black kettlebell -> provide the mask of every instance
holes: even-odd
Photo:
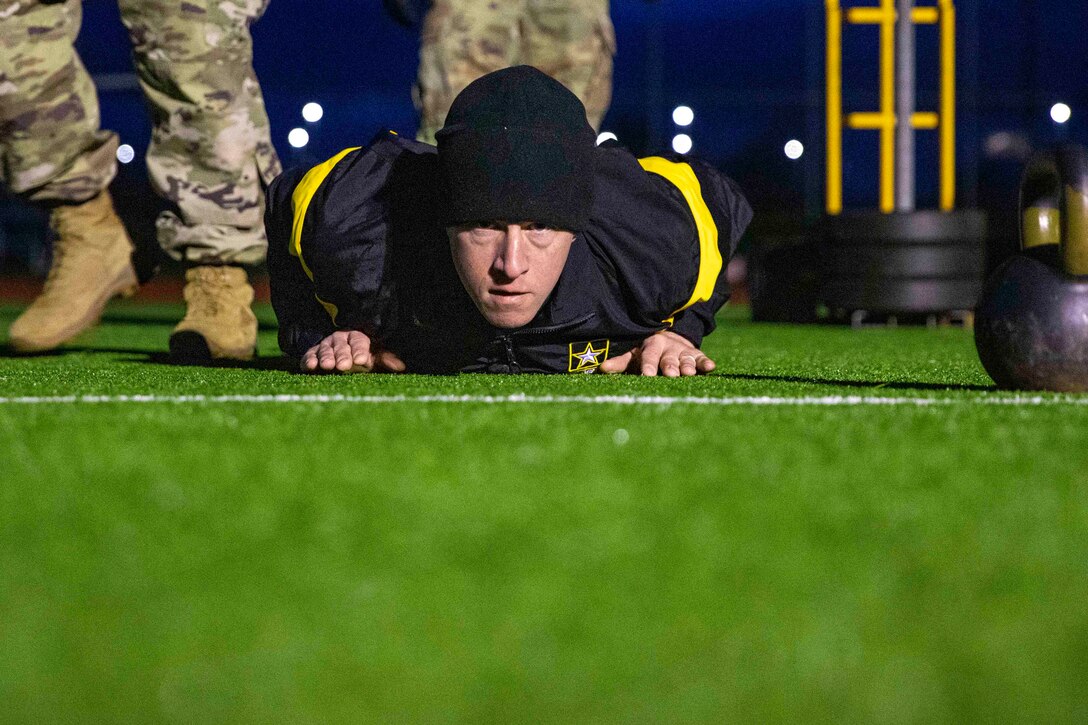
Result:
[[[975,344],[983,366],[1000,388],[1073,392],[1088,392],[1088,151],[1077,145],[1064,145],[1052,151],[1043,151],[1032,158],[1025,171],[1020,188],[1020,252],[1002,264],[985,284],[975,315]]]

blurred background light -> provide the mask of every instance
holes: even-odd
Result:
[[[794,160],[800,159],[804,152],[804,145],[798,140],[792,139],[786,143],[784,149],[785,154],[789,159]]]
[[[121,144],[116,151],[116,156],[119,162],[123,164],[129,164],[135,157],[135,152],[133,147],[128,144]]]
[[[672,141],[672,147],[675,152],[681,154],[686,154],[692,149],[693,143],[691,137],[685,134],[677,134]]]
[[[1050,115],[1054,122],[1059,124],[1063,124],[1069,121],[1071,117],[1071,109],[1066,103],[1055,103],[1050,110]]]
[[[301,148],[306,146],[310,139],[309,134],[305,129],[299,128],[293,128],[288,135],[288,143],[295,148]]]
[[[694,112],[689,106],[679,106],[673,110],[672,117],[675,124],[679,126],[688,126],[694,121]]]
[[[323,109],[321,105],[315,102],[307,102],[302,109],[302,117],[308,122],[318,122],[323,116]]]

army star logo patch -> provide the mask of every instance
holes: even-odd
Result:
[[[569,359],[568,372],[580,372],[587,373],[595,371],[608,357],[609,345],[609,339],[591,341],[583,343],[570,343],[569,348]]]

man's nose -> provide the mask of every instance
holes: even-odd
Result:
[[[527,263],[524,255],[525,245],[524,230],[517,224],[507,225],[505,238],[496,261],[496,266],[507,278],[512,280],[518,278],[527,271]]]

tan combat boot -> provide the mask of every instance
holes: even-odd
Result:
[[[255,292],[249,283],[244,269],[230,266],[196,266],[187,271],[184,293],[187,309],[185,317],[172,332],[169,343],[171,356],[179,362],[194,363],[206,363],[216,360],[251,360],[256,351],[257,321],[250,307]]]
[[[58,206],[51,212],[51,226],[56,233],[53,249],[53,261],[42,292],[11,326],[8,339],[14,349],[21,352],[34,352],[52,349],[73,338],[97,322],[107,302],[116,295],[129,296],[137,290],[138,282],[132,259],[133,245],[115,210],[107,190],[88,201],[77,205]]]

